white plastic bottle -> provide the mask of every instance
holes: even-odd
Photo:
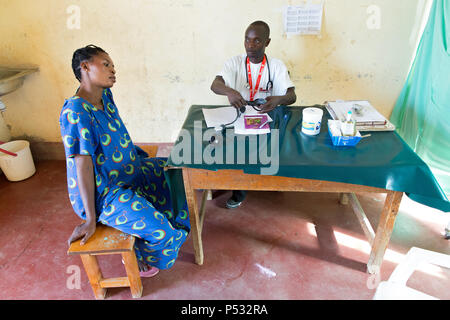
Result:
[[[348,111],[347,115],[346,116],[346,120],[343,122],[341,122],[341,127],[342,135],[345,136],[355,136],[356,134],[356,123],[354,119],[352,119],[352,111]]]

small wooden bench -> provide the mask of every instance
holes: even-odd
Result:
[[[81,239],[76,241],[72,242],[67,253],[70,255],[80,255],[83,265],[88,277],[96,299],[104,299],[106,294],[106,289],[116,287],[130,287],[133,298],[141,298],[143,288],[139,273],[139,269],[134,249],[135,238],[116,229],[98,223],[94,234],[84,245],[80,245]],[[109,255],[111,254],[121,254],[123,262],[125,266],[127,277],[103,278],[96,255]],[[152,145],[138,145],[149,154],[149,157],[156,157],[158,146]]]
[[[133,298],[137,298],[141,297],[143,288],[139,273],[139,269],[136,256],[134,250],[134,246],[135,238],[116,229],[103,225],[99,223],[94,234],[84,245],[80,245],[80,239],[72,243],[68,251],[69,255],[79,254],[88,277],[96,299],[104,299],[106,294],[106,288],[119,287],[130,287]],[[126,269],[127,277],[103,278],[97,259],[96,255],[108,255],[110,254],[121,254]]]

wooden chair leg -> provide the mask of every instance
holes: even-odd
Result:
[[[139,272],[139,269],[136,256],[133,250],[129,252],[125,252],[121,254],[123,258],[125,267],[129,281],[130,288],[133,298],[140,298],[142,295],[143,288]]]
[[[96,299],[104,299],[106,294],[106,289],[102,288],[100,284],[102,277],[101,271],[98,264],[97,257],[93,255],[85,254],[81,254],[80,256],[91,285],[93,291]]]

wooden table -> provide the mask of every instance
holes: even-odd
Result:
[[[334,147],[329,136],[327,121],[330,117],[327,111],[324,114],[321,131],[317,136],[311,137],[301,133],[302,113],[307,106],[279,106],[270,113],[273,120],[271,127],[272,132],[268,139],[252,146],[267,143],[265,149],[272,154],[272,141],[278,144],[278,169],[276,176],[260,175],[265,164],[250,161],[251,157],[259,156],[259,150],[250,150],[250,139],[245,144],[245,148],[240,149],[234,145],[235,136],[227,131],[222,142],[228,151],[230,141],[235,152],[229,158],[219,155],[216,162],[204,161],[202,156],[209,145],[203,135],[207,132],[202,109],[213,109],[221,106],[192,105],[174,147],[176,157],[169,156],[167,168],[176,168],[183,172],[175,171],[168,174],[171,187],[175,193],[181,191],[183,179],[190,216],[196,263],[203,264],[202,229],[205,210],[206,192],[200,202],[195,198],[196,190],[236,190],[334,192],[340,194],[340,203],[349,203],[356,215],[372,248],[367,266],[368,273],[378,273],[393,230],[395,219],[404,192],[413,200],[446,212],[450,210],[450,205],[428,166],[421,160],[396,132],[371,132],[371,138],[365,139],[356,146],[351,148]],[[383,193],[387,195],[380,216],[379,222],[375,233],[355,195],[359,193]],[[176,208],[185,205],[184,197],[176,197]],[[244,160],[242,164],[238,159],[238,153]],[[273,130],[277,130],[277,135],[272,135]]]
[[[379,188],[343,183],[295,178],[276,176],[246,174],[239,170],[222,170],[214,171],[192,168],[182,167],[183,177],[188,207],[190,214],[190,219],[196,263],[202,265],[204,260],[202,238],[202,231],[205,212],[205,206],[208,190],[244,190],[267,191],[335,192],[340,194],[340,201],[344,204],[350,203],[372,248],[367,266],[367,271],[372,274],[379,273],[383,258],[390,239],[403,193]],[[360,193],[387,193],[377,229],[375,233],[360,204],[355,194]],[[200,204],[196,197],[196,190],[204,190]]]

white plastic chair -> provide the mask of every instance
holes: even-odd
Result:
[[[373,298],[375,300],[438,300],[438,298],[424,293],[406,286],[406,283],[415,270],[422,264],[428,263],[450,269],[450,255],[448,255],[419,248],[413,246],[408,252],[404,261],[397,266],[387,281],[381,282],[378,287]]]

